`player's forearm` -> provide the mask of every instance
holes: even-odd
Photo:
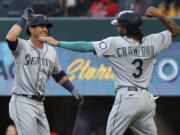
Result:
[[[12,27],[9,31],[6,36],[6,40],[11,41],[16,41],[23,29],[23,27],[26,23],[26,20],[22,18],[20,18],[20,20],[14,25]]]
[[[10,30],[6,36],[6,40],[12,41],[16,41],[16,40],[22,31],[22,28],[15,24]]]
[[[91,42],[85,42],[81,41],[73,42],[68,42],[60,41],[59,44],[60,47],[74,51],[81,52],[94,52],[95,50]]]
[[[52,76],[55,80],[57,83],[58,83],[70,92],[75,89],[72,83],[70,82],[68,77],[64,71],[62,71],[56,74],[53,74]]]
[[[64,71],[62,71],[56,74],[53,74],[52,76],[55,80],[57,82],[72,94],[77,100],[81,100],[82,101],[83,100],[82,96],[78,93],[77,89],[75,89],[75,88]]]
[[[172,20],[164,16],[160,16],[159,18],[161,21],[162,22],[165,24],[168,29],[172,34],[174,36],[175,36],[180,33],[180,27]]]

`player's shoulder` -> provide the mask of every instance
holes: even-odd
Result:
[[[20,38],[18,38],[18,42],[27,42],[28,44],[29,40],[28,38],[28,40]]]
[[[56,52],[54,47],[48,44],[45,44],[47,47],[49,51],[51,51]]]
[[[118,35],[119,36],[112,36],[106,38],[113,39],[117,39],[122,38],[122,37]]]
[[[120,36],[111,36],[106,38],[105,39],[105,40],[110,41],[114,41],[124,39]]]
[[[104,42],[110,46],[115,46],[120,45],[123,41],[124,43],[124,41],[123,37],[119,36],[110,36],[112,37],[108,37],[102,41]]]
[[[156,33],[151,34],[145,37],[148,38],[155,38],[159,36],[163,35],[167,36],[165,35],[170,36],[172,35],[170,31],[169,30],[166,30]]]
[[[18,41],[18,46],[22,46],[24,48],[28,48],[32,46],[33,44],[31,40],[29,38],[28,40],[26,39],[19,38],[17,39]]]
[[[55,54],[57,54],[56,51],[54,47],[48,44],[45,44],[49,53],[57,55]]]

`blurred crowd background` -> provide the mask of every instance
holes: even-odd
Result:
[[[159,11],[163,13],[165,16],[172,17],[180,17],[180,0],[26,0],[28,1],[22,0],[1,0],[0,3],[0,17],[16,17],[20,16],[25,8],[30,6],[34,9],[36,13],[40,13],[44,14],[48,16],[61,17],[73,17],[77,16],[82,17],[88,16],[86,17],[111,17],[116,15],[119,11],[126,10],[132,10],[144,16],[145,11],[149,6],[153,6],[158,7]]]

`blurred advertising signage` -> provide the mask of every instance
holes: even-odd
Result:
[[[113,76],[111,67],[108,63],[103,57],[99,59],[95,58],[95,56],[91,53],[80,53],[71,51],[56,47],[56,50],[59,56],[60,65],[67,74],[75,86],[83,95],[104,96],[110,96],[114,95],[115,91],[113,80]],[[155,64],[149,89],[154,95],[163,96],[180,96],[180,78],[179,73],[180,67],[179,69],[180,59],[180,42],[173,42],[171,46],[167,49],[160,53],[156,58]],[[6,42],[0,42],[0,95],[3,96],[3,95],[7,96],[11,94],[11,90],[12,88],[15,69],[14,59],[9,50]],[[46,89],[46,95],[53,96],[63,96],[70,95],[66,90],[59,85],[51,78],[50,79],[47,84]]]

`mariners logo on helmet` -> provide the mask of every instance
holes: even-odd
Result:
[[[127,28],[128,31],[132,33],[133,33],[141,32],[142,31],[142,27],[143,23],[141,16],[134,12],[129,10],[125,11],[123,11],[118,14],[116,18],[117,19],[112,20],[111,23],[112,25],[121,26]]]

